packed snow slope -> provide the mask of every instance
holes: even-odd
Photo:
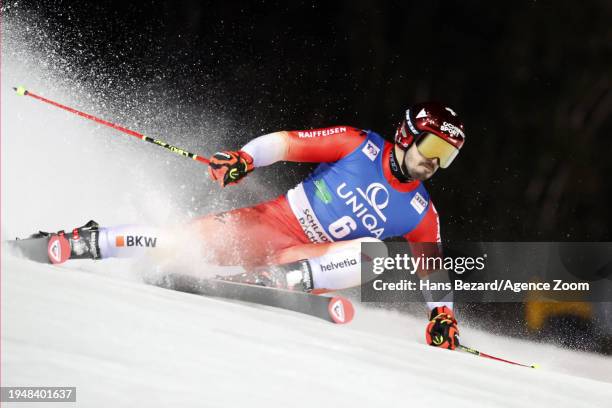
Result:
[[[423,344],[425,319],[358,307],[354,322],[344,327],[290,312],[175,292],[145,285],[138,278],[139,265],[126,260],[72,263],[59,267],[37,264],[11,255],[3,248],[1,270],[1,381],[3,386],[77,386],[77,407],[211,407],[258,406],[413,407],[431,406],[474,407],[581,407],[608,406],[612,396],[612,359],[493,336],[471,329],[467,321],[460,321],[464,344],[519,361],[542,364],[540,370],[521,368],[460,353],[436,349]],[[238,188],[220,190],[207,180],[204,166],[29,98],[16,96],[10,87],[24,85],[31,91],[204,155],[235,146],[231,136],[237,131],[225,101],[186,101],[190,92],[166,87],[162,75],[153,75],[146,83],[132,82],[128,71],[106,71],[96,65],[83,72],[71,59],[81,54],[64,49],[60,35],[48,35],[55,29],[29,15],[11,15],[4,6],[2,18],[1,151],[2,181],[1,204],[2,240],[26,236],[37,230],[57,231],[78,226],[93,218],[104,227],[124,223],[174,224],[202,214],[250,204],[277,196],[291,186],[274,181],[275,174],[290,169],[276,166],[256,171]]]
[[[97,407],[234,406],[264,407],[277,406],[313,407],[312,405],[353,407],[370,406],[399,407],[416,406],[493,407],[607,407],[612,397],[612,362],[610,358],[493,336],[472,329],[463,331],[463,342],[485,351],[521,361],[540,363],[540,370],[517,367],[458,352],[435,349],[423,343],[424,320],[390,312],[359,307],[353,324],[340,326],[292,312],[176,292],[146,285],[137,281],[85,271],[74,265],[59,267],[37,264],[7,254],[5,249],[2,262],[2,386],[40,385],[77,386],[77,406]],[[106,267],[113,268],[117,263],[109,262]]]

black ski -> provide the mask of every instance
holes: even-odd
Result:
[[[241,301],[280,308],[320,318],[338,324],[345,324],[350,322],[354,315],[354,309],[352,303],[346,298],[339,296],[330,297],[315,295],[307,293],[225,281],[214,279],[208,279],[179,274],[167,274],[160,280],[153,283],[157,286],[188,293]]]

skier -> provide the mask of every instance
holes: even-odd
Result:
[[[139,225],[126,225],[102,228],[92,221],[70,232],[41,233],[37,236],[48,236],[48,257],[51,262],[58,263],[69,259],[123,257],[139,256],[152,250],[177,248],[177,236],[196,236],[209,261],[219,265],[242,265],[248,272],[227,279],[317,293],[361,285],[360,262],[361,242],[380,242],[385,238],[402,236],[411,244],[441,241],[438,214],[422,182],[432,177],[439,167],[447,168],[456,157],[465,140],[464,125],[454,110],[438,102],[425,102],[410,107],[396,130],[394,143],[388,142],[375,132],[341,126],[301,131],[281,131],[257,137],[238,150],[217,152],[210,159],[209,176],[223,187],[236,184],[255,169],[281,161],[321,163],[310,175],[285,195],[257,205],[205,216],[170,232]],[[427,302],[432,314],[426,329],[426,342],[431,345],[452,349],[458,345],[458,329],[451,302]]]

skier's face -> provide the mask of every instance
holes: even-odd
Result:
[[[429,159],[423,156],[418,150],[416,144],[413,144],[408,150],[404,158],[405,164],[411,178],[424,181],[432,177],[439,167],[439,159],[437,158]]]

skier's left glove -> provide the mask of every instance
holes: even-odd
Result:
[[[223,187],[230,184],[236,184],[250,172],[254,169],[253,162],[253,158],[247,153],[243,151],[225,151],[215,153],[210,159],[208,170],[211,178]]]
[[[430,345],[454,350],[459,344],[459,332],[457,326],[457,322],[451,309],[445,306],[435,307],[431,312],[430,321],[426,329],[426,342]]]

